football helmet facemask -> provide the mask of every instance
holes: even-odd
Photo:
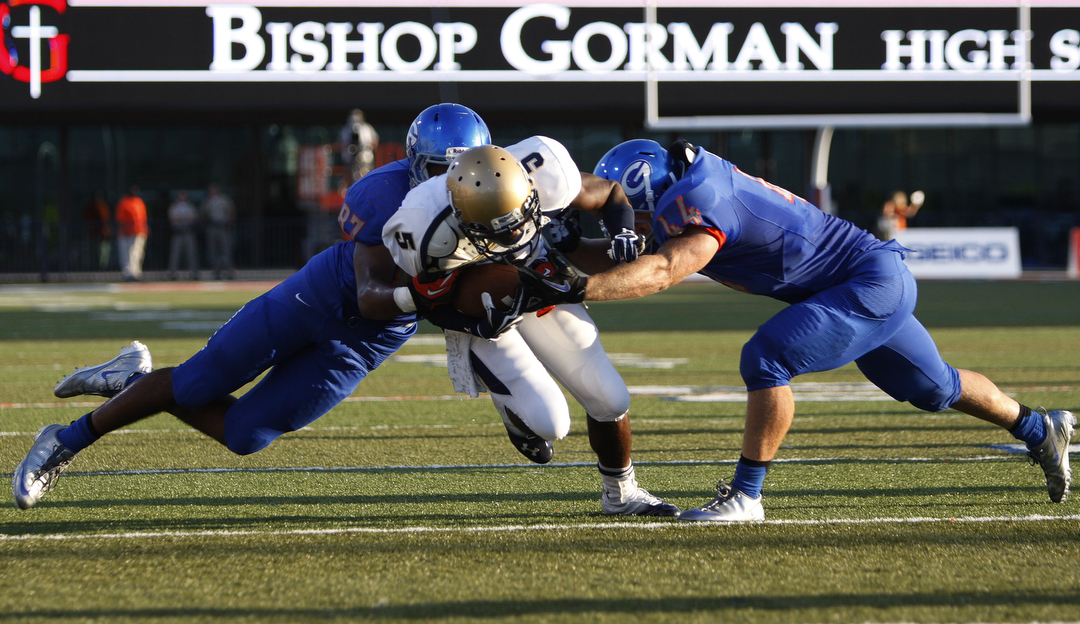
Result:
[[[447,172],[447,185],[453,210],[470,242],[483,254],[490,257],[511,255],[529,245],[537,236],[542,226],[540,204],[535,184],[519,161],[505,149],[492,145],[486,145],[468,150],[454,159]]]
[[[420,113],[410,126],[406,140],[406,156],[409,162],[409,174],[410,186],[414,187],[429,178],[428,164],[449,165],[456,156],[470,148],[489,144],[491,140],[487,125],[473,110],[458,104],[444,103],[429,107]]]

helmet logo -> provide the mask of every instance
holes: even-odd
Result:
[[[636,196],[650,189],[649,181],[652,175],[652,167],[646,160],[638,160],[633,162],[626,167],[620,183],[624,188],[627,194],[631,196]]]

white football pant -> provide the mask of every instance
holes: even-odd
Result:
[[[569,408],[557,381],[581,404],[589,415],[601,422],[617,421],[629,411],[630,395],[624,381],[614,367],[600,343],[597,328],[582,304],[559,305],[543,317],[528,313],[520,324],[494,341],[473,337],[470,343],[471,351],[510,393],[487,389],[505,422],[508,408],[535,434],[549,441],[561,439],[568,434],[570,426]]]

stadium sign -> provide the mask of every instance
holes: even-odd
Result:
[[[918,278],[969,279],[1017,279],[1022,273],[1018,229],[1006,228],[911,228],[897,233],[895,237],[899,243],[910,250],[905,260],[914,275]]]
[[[963,3],[936,1],[862,3],[838,0],[809,3],[760,0],[719,5],[661,0],[629,2],[523,3],[446,0],[431,8],[412,1],[325,0],[320,2],[269,0],[254,4],[181,0],[0,0],[4,53],[0,51],[0,110],[79,109],[129,105],[285,108],[313,98],[328,106],[354,105],[358,83],[380,84],[379,95],[408,101],[421,99],[417,87],[455,84],[497,106],[517,106],[507,99],[523,99],[535,107],[640,109],[646,104],[643,86],[661,87],[656,95],[660,107],[682,114],[829,114],[981,112],[1019,114],[1028,108],[1073,112],[1080,76],[1080,3],[1040,0]],[[513,98],[507,98],[506,84],[521,83]],[[305,92],[298,95],[289,83],[305,83]],[[184,90],[156,88],[168,84],[184,85]],[[1018,100],[1018,92],[1027,92],[1033,101]]]

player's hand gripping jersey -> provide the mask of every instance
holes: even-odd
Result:
[[[731,163],[700,148],[685,175],[664,192],[654,213],[653,232],[657,246],[691,226],[704,228],[719,241],[720,249],[700,273],[734,289],[794,303],[843,281],[854,265],[853,261],[861,252],[881,248],[903,250],[896,242],[883,242],[847,221],[827,215],[798,196],[758,178],[745,174]]]
[[[382,241],[391,252],[397,265],[414,276],[422,272],[440,273],[491,260],[478,252],[461,229],[452,207],[444,173],[421,184],[408,193],[399,209],[387,222],[382,231]],[[541,209],[545,215],[553,215],[565,209],[579,194],[582,185],[580,172],[565,147],[548,137],[535,136],[506,148],[527,170],[537,188]],[[543,238],[537,235],[528,246],[509,259],[516,264],[523,264],[543,255],[544,245]]]

